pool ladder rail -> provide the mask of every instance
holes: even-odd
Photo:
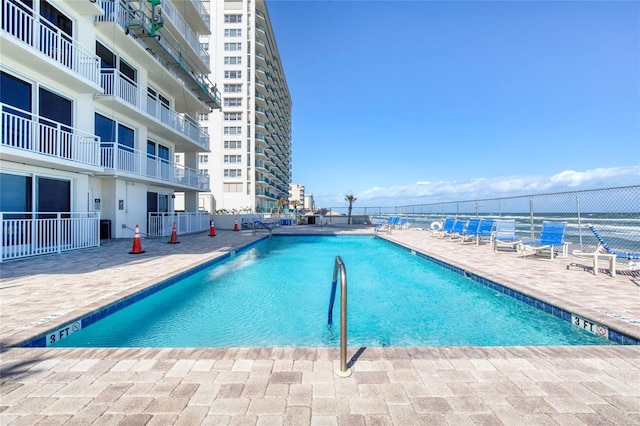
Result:
[[[272,235],[272,227],[261,221],[256,220],[251,223],[252,233],[254,236],[257,232],[257,229],[264,229],[268,230],[270,238]]]
[[[333,276],[328,314],[328,323],[330,326],[333,322],[333,308],[337,287],[338,272],[340,272],[341,287],[340,328],[340,368],[336,370],[336,374],[341,377],[349,377],[352,373],[351,369],[347,366],[347,285],[347,279],[346,268],[343,261],[340,256],[336,256],[334,264]]]

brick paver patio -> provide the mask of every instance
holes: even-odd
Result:
[[[162,280],[263,237],[265,233],[218,231],[218,236],[196,235],[180,236],[181,244],[169,245],[167,239],[143,240],[144,255],[128,255],[132,241],[106,241],[100,248],[2,263],[0,286],[0,425],[68,424],[195,425],[221,424],[242,425],[455,425],[640,424],[640,346],[348,348],[354,375],[344,379],[334,374],[339,365],[339,348],[176,348],[78,349],[16,348],[12,346]],[[537,258],[521,258],[513,253],[494,254],[489,246],[462,245],[430,237],[428,232],[408,229],[381,236],[636,337],[640,337],[640,277],[625,273],[613,278],[603,273],[596,276],[584,267],[584,259],[560,258],[551,262]],[[303,226],[279,228],[276,232],[372,232],[372,228]]]

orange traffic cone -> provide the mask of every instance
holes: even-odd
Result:
[[[171,236],[170,241],[167,243],[172,244],[178,244],[179,242],[177,239],[177,234],[176,223],[174,222]]]
[[[239,231],[237,219],[236,218],[233,231]]]
[[[140,237],[140,232],[138,224],[136,224],[132,249],[129,253],[130,254],[139,254],[144,253],[146,252],[142,249]]]
[[[215,229],[214,220],[211,220],[210,225],[210,231],[209,236],[211,237],[215,237],[216,235]]]

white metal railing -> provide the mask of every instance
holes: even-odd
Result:
[[[191,0],[199,14],[207,25],[210,25],[210,15],[203,3],[203,1],[199,0]]]
[[[79,130],[4,104],[0,103],[1,117],[1,145],[40,154],[95,166],[100,166],[100,150],[99,137]]]
[[[180,33],[185,39],[190,47],[194,50],[203,62],[208,67],[210,62],[209,55],[207,51],[202,46],[197,35],[193,33],[193,32],[185,20],[178,12],[176,8],[171,1],[163,1],[161,5],[162,14],[170,19],[174,24]]]
[[[75,213],[63,212],[41,213],[23,212],[0,212],[1,233],[2,247],[0,261],[25,257],[100,246],[99,234],[99,223],[100,215],[96,212]]]
[[[1,5],[1,29],[44,55],[97,85],[99,81],[100,59],[94,52],[82,46],[68,35],[36,14],[32,9],[22,3],[8,0],[2,0]]]
[[[220,93],[205,74],[200,74],[199,67],[194,66],[189,56],[184,54],[184,49],[171,33],[165,32],[157,40],[157,44],[176,61],[181,70],[176,73],[175,64],[169,65],[157,55],[152,56],[162,65],[167,72],[174,76],[196,93],[203,93],[205,98],[204,102],[208,104],[214,103],[219,108],[220,98]],[[128,33],[133,28],[142,28],[148,32],[153,23],[148,5],[142,5],[142,9],[136,9],[126,0],[99,0],[102,7],[105,11],[105,15],[96,17],[96,22],[114,22]],[[133,40],[140,44],[144,49],[149,47],[142,37],[134,37]],[[197,38],[198,50],[206,53],[205,65],[209,65],[209,57]]]
[[[106,169],[130,173],[136,175],[157,179],[166,182],[170,182],[201,191],[209,191],[210,178],[209,175],[201,171],[185,167],[181,165],[156,156],[152,156],[144,152],[111,142],[102,142],[101,147],[101,152],[102,166]]]
[[[201,127],[197,123],[195,119],[184,113],[179,113],[163,104],[156,99],[149,98],[145,91],[139,89],[137,84],[121,73],[117,69],[105,68],[101,70],[101,86],[104,92],[101,96],[114,96],[130,104],[138,110],[149,115],[167,127],[183,135],[201,147],[208,151],[210,142],[208,133]]]
[[[126,0],[100,0],[99,3],[104,11],[103,15],[95,17],[96,22],[114,22],[118,24],[121,28],[126,29],[127,19],[128,21],[127,12]]]
[[[189,234],[209,230],[211,217],[209,213],[203,212],[181,212],[177,213],[148,213],[148,237],[162,237],[171,235],[174,222],[176,225],[177,234]]]

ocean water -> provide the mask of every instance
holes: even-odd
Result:
[[[57,342],[54,346],[73,347],[336,347],[339,343],[341,293],[338,289],[333,315],[334,324],[328,325],[328,310],[335,256],[340,255],[346,266],[348,286],[348,346],[573,345],[596,345],[613,343],[559,319],[396,247],[382,240],[370,237],[280,237],[274,236],[223,262],[196,273],[165,289],[109,316]]]

